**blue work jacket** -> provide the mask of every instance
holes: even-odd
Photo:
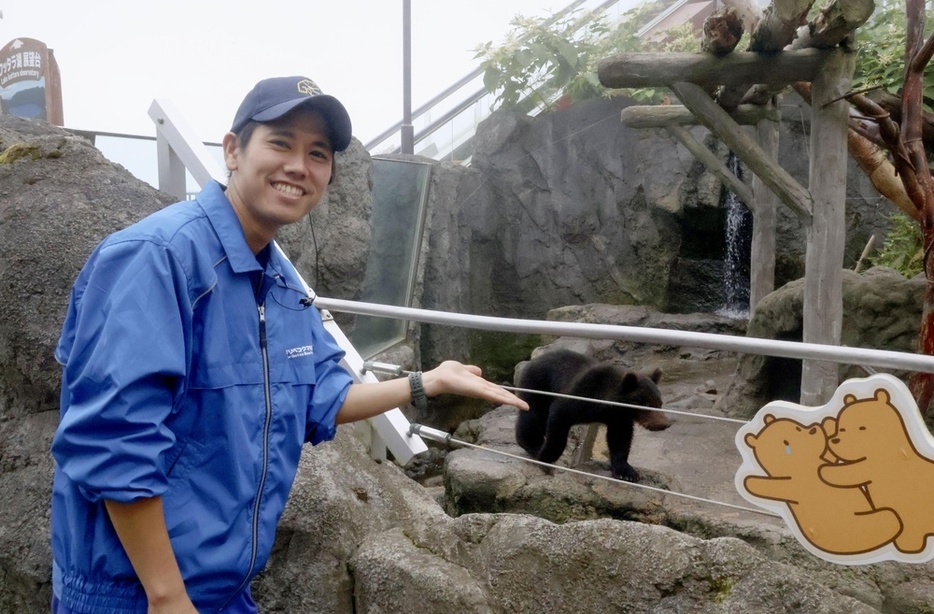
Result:
[[[337,363],[344,354],[324,328],[318,311],[300,302],[307,294],[293,266],[274,248],[264,269],[248,247],[236,214],[219,184],[211,183],[194,200],[175,204],[105,239],[94,251],[74,284],[56,358],[63,367],[60,423],[51,446],[56,462],[52,502],[53,589],[63,606],[75,612],[146,612],[146,597],[105,510],[104,500],[126,502],[161,495],[170,539],[190,597],[201,612],[216,612],[244,589],[266,563],[297,467],[303,443],[329,440],[335,435],[335,417],[346,396],[352,377]]]

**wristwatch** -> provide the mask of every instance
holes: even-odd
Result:
[[[408,373],[408,378],[410,386],[412,403],[419,410],[423,410],[427,409],[427,399],[422,381],[422,371],[416,371]]]

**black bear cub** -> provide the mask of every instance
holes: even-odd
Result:
[[[621,407],[586,401],[567,399],[519,391],[519,396],[530,405],[529,411],[519,411],[516,427],[516,441],[533,458],[549,463],[556,462],[565,449],[571,426],[584,423],[602,423],[606,425],[606,439],[614,477],[633,482],[639,482],[639,473],[628,463],[635,421],[649,430],[664,430],[672,424],[662,412]],[[573,351],[561,349],[545,353],[531,360],[522,371],[517,384],[520,388],[565,394],[655,408],[661,408],[662,402],[657,383],[662,375],[659,368],[647,376],[610,364],[602,363],[593,358]]]

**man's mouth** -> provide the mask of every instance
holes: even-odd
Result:
[[[279,182],[271,184],[273,188],[289,196],[298,197],[304,194],[303,190],[295,186],[288,184]]]

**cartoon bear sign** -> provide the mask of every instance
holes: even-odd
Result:
[[[934,442],[907,387],[892,375],[882,374],[848,380],[839,387],[829,403],[820,407],[807,407],[783,401],[771,402],[737,432],[736,443],[743,460],[734,480],[738,491],[747,501],[781,515],[802,545],[815,555],[828,561],[849,565],[866,564],[889,560],[920,563],[934,558]]]

